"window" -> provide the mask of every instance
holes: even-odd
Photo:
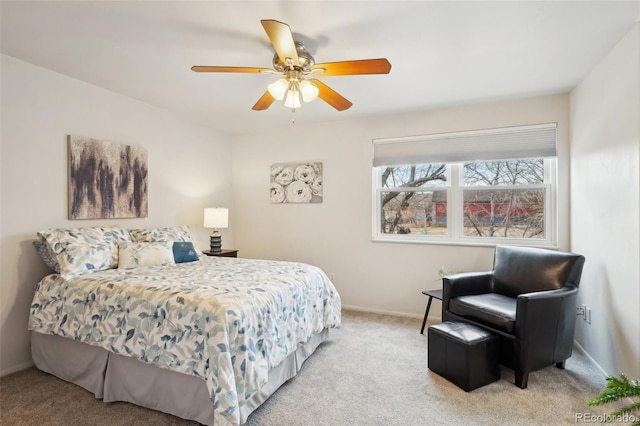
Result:
[[[398,234],[447,235],[447,200],[449,180],[449,167],[443,163],[438,164],[407,165],[380,167],[379,172],[380,180],[378,194],[380,210],[380,234]]]
[[[404,144],[394,151],[384,144],[401,144],[405,138],[373,142],[385,147],[380,151],[374,144],[373,236],[375,240],[397,241],[484,244],[513,243],[525,245],[551,246],[556,244],[555,229],[555,125],[538,126],[527,126],[526,131],[554,130],[545,137],[552,140],[553,150],[538,150],[541,156],[530,157],[531,143],[525,143],[527,151],[519,153],[514,147],[519,139],[532,139],[522,128],[509,128],[512,141],[506,151],[513,158],[502,158],[494,151],[488,154],[499,159],[483,159],[482,143],[474,144],[473,160],[427,162],[402,164],[411,153]],[[464,157],[464,152],[448,153],[443,148],[438,155],[429,155],[428,145],[438,138],[411,138],[410,144],[423,150],[415,156],[422,160],[434,157],[441,160]],[[449,151],[457,151],[456,138],[447,133],[446,141]],[[505,129],[478,132],[486,140],[487,133],[492,132],[504,136]],[[400,155],[393,162],[393,157],[401,151]]]

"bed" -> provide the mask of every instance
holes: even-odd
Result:
[[[37,234],[60,272],[45,276],[36,286],[29,320],[32,342],[32,355],[37,368],[84,387],[105,401],[126,401],[210,425],[236,425],[245,423],[249,415],[283,383],[295,376],[304,361],[328,336],[329,329],[340,326],[340,296],[324,272],[315,266],[293,262],[199,256],[195,251],[187,227],[134,231],[110,227],[98,230],[72,229],[43,231]],[[186,261],[174,247],[187,247]]]

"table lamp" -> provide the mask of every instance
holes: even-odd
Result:
[[[228,228],[228,208],[204,208],[204,227],[214,229],[210,237],[210,250],[213,252],[220,252],[222,249],[221,236],[218,230],[220,228]]]

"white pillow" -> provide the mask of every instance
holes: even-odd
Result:
[[[119,269],[129,269],[148,266],[158,266],[175,265],[174,257],[172,247],[174,242],[121,242],[118,244],[119,250]]]

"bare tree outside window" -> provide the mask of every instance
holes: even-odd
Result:
[[[491,161],[389,166],[378,168],[378,205],[380,213],[380,234],[404,234],[440,236],[452,235],[462,237],[521,238],[543,240],[547,237],[545,217],[549,187],[545,180],[545,160],[540,158]],[[460,175],[452,183],[449,178],[453,170]],[[456,220],[452,222],[448,219],[448,211]],[[451,231],[451,226],[460,229]]]
[[[446,202],[447,168],[446,164],[425,164],[421,165],[413,165],[391,166],[383,168],[381,175],[381,186],[384,190],[380,193],[381,217],[381,233],[386,234],[426,234],[430,233],[441,234],[446,233]],[[442,206],[444,206],[444,217],[442,213]],[[437,214],[440,205],[440,215]],[[434,232],[428,232],[431,228]]]
[[[527,185],[544,183],[544,161],[540,158],[526,159],[494,161],[470,162],[464,163],[464,185],[469,186]]]
[[[544,219],[545,198],[546,190],[541,186],[544,182],[544,159],[521,159],[517,160],[475,162],[463,163],[463,200],[464,236],[518,238],[545,238]]]

